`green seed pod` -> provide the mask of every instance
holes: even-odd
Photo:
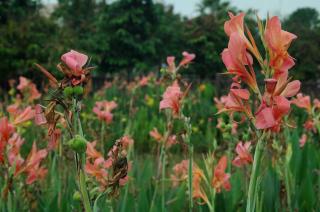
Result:
[[[75,138],[72,139],[68,141],[68,144],[71,149],[78,153],[84,153],[86,150],[86,145],[87,143],[86,139],[79,135],[76,135]]]
[[[75,191],[73,195],[73,200],[77,201],[81,201],[81,195],[79,191]]]
[[[73,93],[77,96],[82,96],[84,92],[84,90],[82,86],[75,86],[73,89]]]
[[[64,88],[63,92],[65,97],[69,97],[73,95],[74,92],[72,87],[71,86],[67,86],[69,87]]]

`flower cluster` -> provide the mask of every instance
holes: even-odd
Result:
[[[244,12],[236,16],[230,13],[230,20],[225,23],[224,28],[226,33],[229,37],[228,47],[222,53],[222,59],[228,71],[228,74],[234,75],[229,94],[223,103],[224,107],[219,112],[225,111],[230,113],[239,112],[245,115],[248,119],[252,121],[257,129],[279,132],[284,122],[283,117],[289,113],[291,103],[290,98],[295,96],[298,92],[300,88],[300,82],[297,80],[290,82],[288,75],[289,69],[294,66],[294,60],[287,51],[291,43],[296,37],[296,36],[281,29],[281,24],[278,17],[273,17],[267,20],[264,28],[262,22],[258,19],[259,30],[263,44],[267,57],[263,59],[249,30],[244,31]],[[261,92],[260,87],[257,81],[254,65],[255,59],[260,66],[264,79],[264,93]],[[252,108],[251,101],[253,94],[257,94],[259,105]],[[249,88],[242,88],[245,86]]]
[[[45,177],[48,170],[41,166],[41,162],[46,158],[48,151],[45,149],[37,150],[36,143],[33,143],[32,148],[27,158],[25,159],[21,156],[20,151],[21,147],[24,143],[24,139],[16,132],[16,129],[13,124],[9,122],[7,117],[2,117],[0,120],[0,165],[4,166],[13,171],[12,176],[8,176],[6,177],[11,177],[16,178],[22,174],[26,174],[26,184],[31,184],[37,180]],[[8,172],[9,175],[11,174]]]
[[[128,136],[125,136],[116,141],[116,142],[107,155],[107,159],[104,158],[102,154],[95,149],[96,142],[87,143],[87,147],[86,151],[87,159],[85,167],[85,170],[88,175],[94,177],[99,184],[101,189],[105,191],[108,187],[112,187],[114,189],[111,193],[115,193],[117,187],[122,186],[127,182],[128,178],[127,172],[129,168],[128,163],[126,158],[128,149],[134,142],[132,138]]]
[[[113,110],[117,107],[117,103],[114,101],[97,101],[95,104],[94,109],[93,107],[93,112],[97,115],[99,119],[104,121],[108,124],[110,124],[112,122],[113,118],[112,110]]]

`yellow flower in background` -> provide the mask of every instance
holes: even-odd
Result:
[[[204,92],[206,89],[206,85],[202,83],[202,84],[199,85],[198,89],[200,92]]]
[[[199,124],[202,125],[206,122],[205,121],[204,119],[200,119]]]
[[[192,131],[195,133],[199,132],[199,128],[195,126],[193,128],[192,126]]]
[[[13,88],[11,89],[10,89],[8,93],[10,96],[14,96],[15,94],[15,89]]]
[[[155,101],[153,98],[148,95],[146,95],[145,98],[145,102],[147,106],[152,107],[154,105]]]

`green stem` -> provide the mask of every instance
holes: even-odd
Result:
[[[92,211],[90,203],[89,198],[87,191],[86,183],[85,181],[85,177],[83,169],[81,169],[80,172],[79,176],[80,180],[79,178],[80,184],[80,189],[83,201],[84,207],[86,212],[90,212]]]
[[[104,120],[101,124],[100,139],[101,146],[101,150],[104,156],[105,152],[104,144],[105,130],[105,125]]]
[[[286,163],[285,172],[285,182],[286,186],[287,200],[288,207],[289,211],[292,211],[292,208],[291,193],[290,181],[289,174],[290,174],[289,171],[290,171],[288,165],[290,165]]]
[[[192,191],[193,172],[192,174],[193,170],[193,146],[189,138],[189,160],[188,177],[188,182],[189,198],[189,211],[191,212],[193,209],[193,200],[192,198],[193,194],[192,196],[193,190]]]
[[[162,212],[165,212],[165,162],[166,158],[165,153],[165,143],[162,144],[161,153],[161,166],[162,166],[161,171],[162,175],[161,173],[161,198]]]
[[[85,175],[82,164],[85,162],[85,157],[83,154],[82,156],[75,153],[76,155],[76,160],[78,168],[78,172],[79,184],[81,194],[84,207],[86,212],[92,212],[91,204],[90,201],[89,197],[85,180]],[[73,101],[73,105],[75,118],[76,119],[74,122],[74,132],[76,132],[80,134],[81,136],[85,136],[84,135],[81,122],[79,113],[80,113],[81,108],[80,107],[81,102],[77,102],[77,101],[74,97]]]
[[[263,151],[263,144],[265,136],[265,133],[263,133],[261,137],[258,140],[255,151],[254,158],[251,175],[249,185],[248,197],[247,201],[246,212],[254,212],[255,206],[255,195],[258,195],[256,194],[255,194],[257,186],[257,181],[259,170],[261,164],[261,160]]]

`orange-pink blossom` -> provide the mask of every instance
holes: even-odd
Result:
[[[178,116],[180,111],[181,101],[183,94],[180,89],[179,85],[177,81],[174,81],[172,85],[168,87],[163,95],[163,98],[161,102],[160,103],[160,110],[165,109],[169,109],[171,110],[174,117],[176,117]]]
[[[242,167],[242,166],[247,164],[252,163],[253,159],[249,151],[249,150],[251,143],[252,142],[248,142],[242,143],[244,142],[239,142],[237,145],[235,150],[237,154],[236,158],[232,161],[232,164],[238,167]]]
[[[218,163],[215,168],[213,174],[212,185],[215,189],[217,193],[220,193],[222,189],[223,188],[228,191],[231,189],[231,185],[229,181],[230,177],[230,174],[226,173],[225,172],[225,171],[227,167],[227,158],[228,157],[224,156],[218,161]]]

